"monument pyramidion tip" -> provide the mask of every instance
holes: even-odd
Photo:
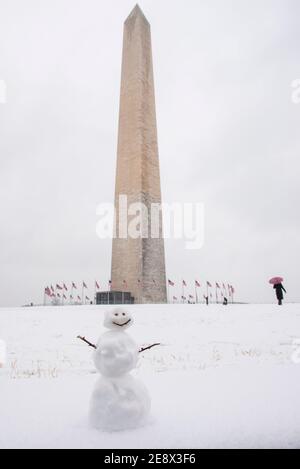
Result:
[[[138,17],[142,19],[148,24],[149,24],[148,20],[147,19],[139,5],[140,4],[136,4],[135,6],[127,18],[125,22],[125,23],[131,20],[138,18]]]

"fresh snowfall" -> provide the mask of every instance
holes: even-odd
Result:
[[[125,319],[134,318],[125,336],[118,335],[119,345],[130,351],[133,343],[140,349],[156,343],[160,345],[131,356],[130,360],[112,368],[104,358],[97,355],[100,349],[114,347],[114,331],[107,327],[107,319],[113,317],[114,307],[92,306],[10,308],[0,308],[0,448],[105,448],[109,449],[144,448],[300,448],[300,305],[212,305],[135,305],[127,307]],[[136,392],[136,409],[140,409],[139,416],[131,414],[125,418],[116,392],[123,393],[130,385]],[[103,399],[112,399],[111,414],[103,414]],[[96,350],[77,338],[79,335],[100,346]],[[107,391],[118,379],[119,384],[113,397]]]

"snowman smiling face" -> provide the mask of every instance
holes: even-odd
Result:
[[[105,327],[111,330],[124,330],[131,326],[133,322],[133,320],[131,314],[121,308],[116,309],[111,311],[108,311],[105,316],[104,325]]]

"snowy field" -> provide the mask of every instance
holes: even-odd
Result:
[[[220,306],[188,305],[136,306],[130,307],[136,322],[127,332],[142,346],[161,341],[161,346],[141,354],[138,369],[133,373],[146,384],[152,398],[152,409],[150,422],[141,429],[117,433],[103,433],[89,428],[87,417],[89,401],[97,377],[91,357],[91,349],[75,338],[79,333],[94,342],[104,330],[102,324],[105,307],[60,307],[0,309],[0,339],[5,340],[8,351],[6,365],[0,369],[0,448],[247,448],[300,448],[300,352],[300,305],[238,305]]]

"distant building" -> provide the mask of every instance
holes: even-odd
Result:
[[[129,304],[133,304],[134,302],[134,298],[132,297],[130,292],[114,291],[107,291],[105,292],[97,292],[96,295],[96,304],[101,305],[108,305]]]

